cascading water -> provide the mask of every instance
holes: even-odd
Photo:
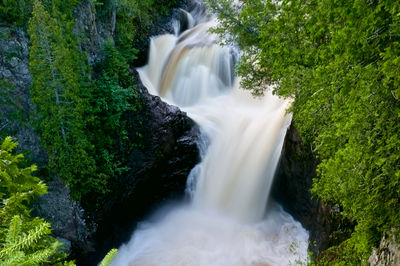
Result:
[[[211,21],[201,23],[193,17],[189,17],[189,25],[194,26],[178,36],[170,35],[159,36],[151,40],[150,53],[148,65],[138,70],[143,83],[152,94],[160,95],[165,101],[180,107],[201,127],[207,146],[203,155],[202,161],[192,172],[188,181],[188,189],[193,198],[189,206],[176,206],[158,222],[141,224],[128,244],[121,246],[112,265],[135,265],[139,266],[162,265],[174,266],[183,265],[212,265],[231,266],[254,265],[293,265],[307,260],[308,234],[294,219],[274,203],[270,203],[267,213],[265,213],[268,196],[290,118],[285,112],[290,102],[268,93],[262,98],[254,98],[247,92],[240,89],[238,79],[233,76],[234,58],[230,49],[216,45],[217,37],[207,31],[215,22]]]

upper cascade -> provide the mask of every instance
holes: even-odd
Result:
[[[178,36],[170,35],[159,36],[151,40],[149,64],[138,70],[143,81],[151,92],[160,96],[168,102],[177,105],[187,111],[189,116],[197,122],[211,141],[208,151],[198,169],[200,174],[196,177],[194,204],[205,207],[228,212],[243,221],[257,221],[263,218],[268,195],[278,161],[286,129],[290,122],[290,116],[285,113],[290,102],[273,95],[270,91],[260,98],[254,98],[251,94],[240,89],[239,79],[234,76],[235,53],[231,48],[218,45],[218,37],[208,31],[217,23],[213,20],[195,25]]]

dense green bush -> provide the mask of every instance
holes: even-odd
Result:
[[[26,22],[26,21],[29,16],[32,9],[32,5],[33,1],[31,0],[2,0],[0,4],[0,23],[1,21],[5,22],[12,23],[18,26],[23,26]]]

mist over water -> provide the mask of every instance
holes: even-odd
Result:
[[[292,118],[284,112],[291,103],[268,92],[261,98],[255,98],[248,92],[240,89],[238,79],[233,76],[234,54],[230,48],[216,45],[218,38],[207,31],[216,21],[201,22],[205,18],[194,17],[187,13],[190,28],[180,35],[165,35],[156,37],[151,40],[149,61],[146,66],[138,70],[142,81],[150,93],[161,96],[167,102],[178,106],[183,110],[200,126],[203,133],[202,160],[193,170],[189,177],[187,190],[192,197],[191,203],[184,206],[177,206],[164,215],[156,222],[141,223],[129,242],[121,247],[112,265],[136,265],[144,266],[157,265],[176,266],[181,265],[218,266],[267,265],[294,265],[307,260],[308,234],[302,226],[276,204],[268,201],[269,194],[286,132]]]

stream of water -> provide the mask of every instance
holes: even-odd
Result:
[[[239,80],[234,74],[235,54],[231,48],[217,45],[218,37],[208,32],[209,28],[215,25],[215,20],[207,21],[204,17],[187,14],[189,29],[180,34],[169,34],[155,37],[151,40],[149,60],[147,65],[138,70],[142,82],[152,94],[161,96],[168,103],[179,106],[202,128],[202,161],[192,171],[188,179],[187,191],[192,197],[190,204],[177,206],[171,209],[157,221],[141,223],[129,242],[120,247],[112,265],[148,266],[152,265],[173,266],[199,266],[296,265],[307,262],[308,232],[278,205],[268,201],[275,170],[277,166],[286,131],[292,117],[285,112],[291,102],[273,95],[268,89],[263,98],[255,98],[248,92],[239,88]]]

